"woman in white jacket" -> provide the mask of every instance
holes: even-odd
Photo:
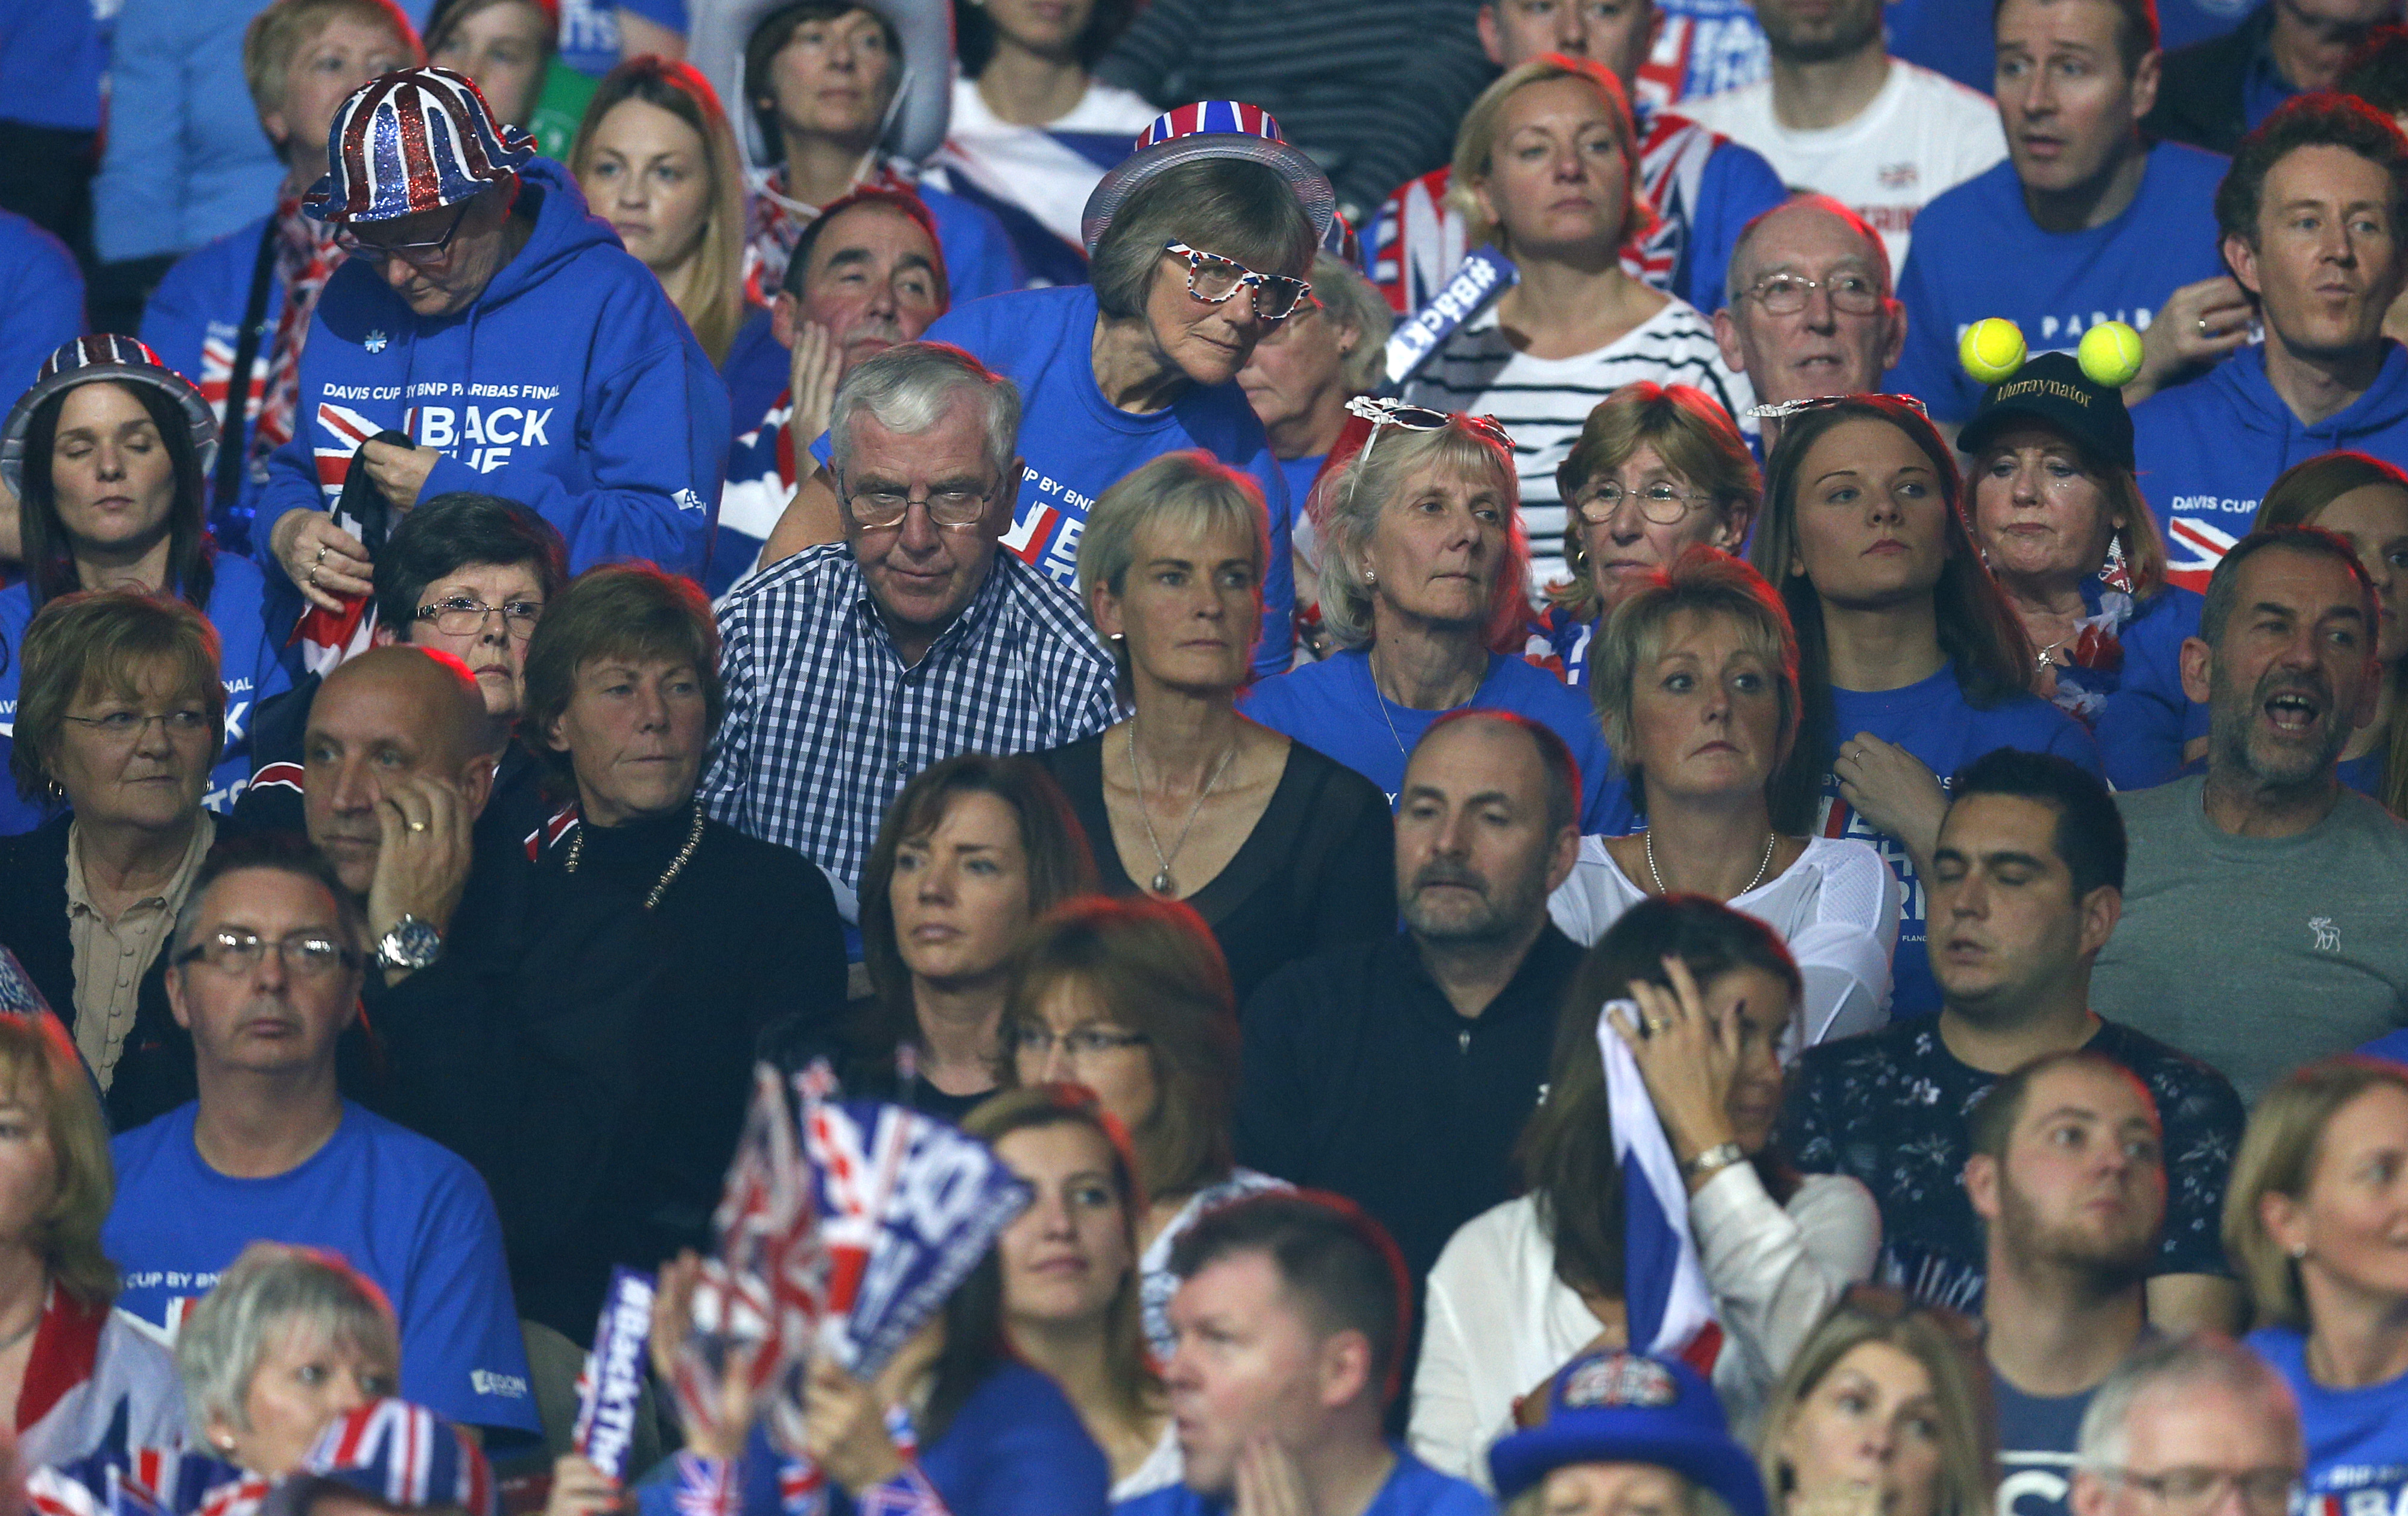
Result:
[[[1777,1051],[1784,1065],[1805,1047],[1886,1024],[1891,984],[1891,955],[1899,924],[1900,887],[1879,853],[1859,840],[1813,836],[1823,778],[1819,760],[1802,759],[1796,749],[1801,708],[1797,638],[1783,602],[1754,568],[1709,546],[1692,546],[1622,598],[1600,626],[1589,649],[1588,684],[1604,734],[1648,828],[1627,837],[1585,837],[1572,874],[1549,900],[1555,923],[1577,942],[1595,943],[1637,902],[1677,893],[1704,894],[1767,923],[1782,937],[1803,978],[1801,1003]]]
[[[1411,1444],[1433,1466],[1485,1484],[1487,1446],[1512,1429],[1517,1400],[1543,1389],[1567,1361],[1590,1349],[1626,1346],[1622,1183],[1612,1137],[1594,1007],[1627,997],[1641,1007],[1637,1023],[1624,1028],[1688,1188],[1689,1221],[1724,1338],[1712,1378],[1736,1432],[1745,1438],[1792,1354],[1828,1308],[1870,1271],[1879,1245],[1879,1213],[1868,1191],[1844,1176],[1796,1176],[1769,1147],[1783,1086],[1776,1051],[1799,998],[1802,980],[1781,940],[1760,922],[1711,899],[1687,894],[1635,904],[1590,951],[1569,994],[1545,1094],[1516,1151],[1528,1193],[1474,1218],[1453,1236],[1426,1282],[1426,1332],[1414,1386]]]

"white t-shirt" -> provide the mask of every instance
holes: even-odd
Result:
[[[1496,417],[1512,437],[1520,489],[1520,516],[1531,548],[1534,589],[1569,577],[1564,554],[1567,516],[1556,484],[1555,471],[1576,442],[1590,410],[1620,386],[1641,380],[1698,387],[1737,418],[1755,403],[1750,382],[1723,365],[1709,319],[1684,301],[1671,297],[1660,311],[1604,348],[1565,359],[1541,359],[1520,352],[1507,338],[1493,305],[1458,329],[1425,363],[1404,387],[1407,401],[1434,408]],[[1738,422],[1752,434],[1755,422]]]
[[[1891,956],[1898,935],[1902,894],[1896,876],[1870,845],[1852,839],[1814,837],[1798,860],[1771,880],[1728,902],[1732,908],[1770,926],[1788,946],[1805,981],[1804,1002],[1781,1049],[1784,1065],[1807,1046],[1879,1028],[1887,1023],[1891,984]],[[1600,837],[1585,837],[1570,877],[1549,898],[1550,912],[1556,925],[1578,943],[1592,944],[1647,894],[1613,860]]]
[[[1913,219],[1924,204],[2005,159],[2007,149],[1994,101],[1940,74],[1894,57],[1883,88],[1855,119],[1838,127],[1813,130],[1786,129],[1774,116],[1770,80],[1682,104],[1684,114],[1760,152],[1791,187],[1828,194],[1853,208],[1882,234],[1894,271],[1904,266]]]
[[[1427,1279],[1426,1335],[1414,1381],[1409,1439],[1412,1452],[1437,1469],[1491,1488],[1486,1451],[1510,1426],[1513,1401],[1556,1372],[1600,1333],[1600,1324],[1578,1294],[1555,1275],[1553,1243],[1529,1195],[1487,1209],[1455,1232]],[[1879,1209],[1866,1187],[1847,1176],[1809,1175],[1784,1208],[1773,1202],[1748,1164],[1727,1166],[1689,1198],[1691,1224],[1725,1340],[1711,1378],[1736,1436],[1750,1444],[1770,1393],[1815,1324],[1851,1284],[1869,1279],[1881,1243]]]
[[[1134,140],[1159,114],[1154,107],[1132,92],[1094,80],[1072,111],[1042,126],[1005,122],[989,109],[974,80],[961,78],[954,82],[946,142],[931,164],[945,176],[959,176],[963,184],[946,183],[958,193],[966,187],[1016,206],[1073,248],[1081,247],[1081,220],[1086,201],[1106,168],[1126,155]]]

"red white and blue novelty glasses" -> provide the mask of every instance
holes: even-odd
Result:
[[[1165,251],[1184,258],[1188,265],[1188,292],[1201,302],[1217,305],[1227,301],[1242,288],[1249,290],[1255,318],[1268,324],[1284,321],[1311,293],[1310,281],[1287,276],[1259,273],[1230,258],[1200,250],[1177,240],[1165,243]]]

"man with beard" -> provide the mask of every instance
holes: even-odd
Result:
[[[1988,1240],[1985,1345],[2000,1433],[1999,1516],[2069,1516],[2068,1490],[2084,1417],[2096,1388],[2142,1340],[2149,1323],[2143,1287],[2165,1213],[2168,1187],[2156,1103],[2128,1069],[2100,1052],[2078,1050],[2042,1055],[2004,1079],[1974,1108],[1970,1123],[1974,1152],[1964,1170],[1966,1187]]]
[[[1240,1162],[1295,1182],[1347,1195],[1387,1228],[1397,1241],[1417,1291],[1455,1228],[1517,1192],[1510,1151],[1542,1092],[1561,995],[1582,953],[1548,919],[1547,895],[1567,878],[1578,850],[1579,770],[1560,737],[1509,712],[1469,708],[1434,722],[1411,754],[1395,825],[1401,935],[1297,962],[1262,982],[1246,1008],[1236,1138]]]
[[[2007,151],[1997,111],[1989,98],[1929,70],[1888,55],[1885,46],[1883,0],[1755,0],[1753,9],[1768,38],[1771,71],[1766,81],[1681,104],[1696,122],[1759,152],[1790,187],[1831,195],[1865,218],[1884,238],[1893,268],[1904,266],[1915,213],[1934,197],[2000,163]]]
[[[2211,706],[2206,771],[2119,799],[2133,845],[2124,925],[2100,959],[2094,991],[2100,1008],[2207,1059],[2252,1101],[2292,1067],[2408,1025],[2408,829],[2374,801],[2340,784],[2337,760],[2353,731],[2371,721],[2377,701],[2377,594],[2347,544],[2321,529],[2290,526],[2252,533],[2217,564],[2201,614],[2200,632],[2181,650],[2186,694]]]
[[[1966,1176],[1976,1140],[1971,1124],[1993,1087],[2037,1058],[2079,1050],[2112,1061],[2139,1079],[2164,1117],[2165,1223],[2148,1269],[2148,1314],[2163,1327],[2232,1324],[2240,1294],[2227,1275],[2219,1229],[2227,1178],[2243,1124],[2243,1108],[2229,1082],[2197,1060],[2092,1011],[2093,962],[2118,931],[2126,881],[2126,837],[2114,801],[2100,779],[2057,757],[2001,749],[1974,761],[1956,777],[1928,880],[1930,963],[1944,997],[1941,1013],[1807,1050],[1789,1075],[1780,1146],[1802,1170],[1849,1174],[1870,1188],[1883,1213],[1883,1276],[1914,1296],[1971,1312],[1981,1309],[1989,1266]]]

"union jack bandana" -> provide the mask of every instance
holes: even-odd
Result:
[[[494,1486],[484,1455],[456,1425],[422,1407],[392,1397],[366,1404],[326,1427],[293,1476],[282,1481],[266,1508],[278,1516],[305,1509],[308,1486],[321,1481],[344,1484],[388,1507],[407,1511],[451,1505],[475,1516],[497,1516]]]
[[[467,77],[444,67],[418,66],[391,72],[363,86],[343,102],[330,126],[327,153],[330,169],[303,197],[305,213],[322,222],[386,221],[463,203],[526,163],[536,152],[534,141],[515,126],[497,126],[482,95]]]

